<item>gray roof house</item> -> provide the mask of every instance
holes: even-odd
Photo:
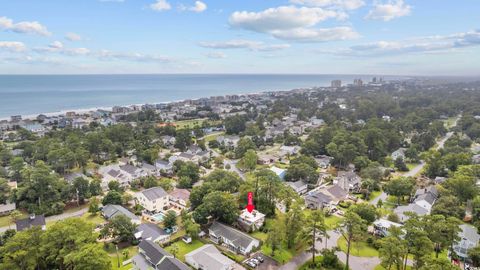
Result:
[[[334,178],[333,184],[339,186],[343,189],[348,192],[353,191],[359,188],[360,188],[361,182],[361,177],[356,174],[355,172],[351,171],[340,171],[342,172],[338,172],[337,177]]]
[[[5,204],[0,204],[0,216],[8,214],[16,209],[16,204],[8,201],[7,200]]]
[[[166,231],[159,227],[155,224],[151,223],[143,223],[138,226],[135,231],[135,236],[137,240],[150,240],[154,242],[155,243],[163,243],[169,241],[171,235],[166,232]]]
[[[24,219],[18,220],[14,223],[16,223],[16,230],[18,231],[22,231],[34,227],[38,226],[42,228],[42,230],[46,230],[46,222],[45,217],[42,213],[42,215],[37,215],[33,214],[28,217]]]
[[[220,252],[215,246],[211,244],[207,244],[185,255],[185,262],[195,269],[210,270],[231,270],[236,263]]]
[[[209,227],[209,236],[212,241],[218,244],[225,246],[230,250],[236,253],[247,255],[251,252],[256,248],[260,247],[260,241],[238,230],[223,224],[216,221]]]
[[[456,254],[460,257],[464,259],[468,258],[468,250],[477,246],[480,239],[480,235],[477,233],[477,229],[475,227],[465,224],[463,224],[459,226],[461,230],[463,231],[459,232],[460,241],[454,244],[453,248]]]
[[[145,240],[140,242],[139,247],[139,253],[132,259],[133,269],[140,270],[191,270],[188,266],[176,259],[169,253],[153,242],[149,240]]]
[[[332,202],[332,198],[329,196],[319,191],[316,192],[305,196],[305,203],[308,208],[313,209],[321,209],[328,205]]]
[[[402,223],[408,220],[410,218],[405,214],[408,212],[416,213],[417,215],[421,216],[429,214],[430,211],[424,208],[417,204],[413,203],[410,204],[405,206],[400,206],[394,209],[394,213],[398,215],[399,218]]]
[[[146,210],[153,213],[161,211],[166,209],[169,205],[169,196],[167,192],[163,188],[159,187],[153,187],[137,193],[135,195],[136,200]]]
[[[108,220],[120,215],[124,215],[130,219],[132,223],[136,224],[140,224],[141,223],[140,218],[132,213],[128,210],[122,206],[118,205],[113,205],[109,204],[109,205],[104,206],[102,210],[102,215]]]
[[[285,185],[289,186],[297,193],[301,195],[307,192],[308,188],[308,185],[304,182],[301,180],[294,182],[285,182]]]

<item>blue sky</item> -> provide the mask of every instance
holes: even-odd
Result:
[[[336,74],[461,75],[480,75],[480,3],[476,0],[441,1],[435,0],[200,0],[0,0],[0,74],[162,73],[311,73]]]

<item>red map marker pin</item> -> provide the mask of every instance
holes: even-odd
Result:
[[[253,194],[252,192],[248,192],[248,203],[246,208],[249,213],[251,213],[255,208],[254,204],[253,203]]]

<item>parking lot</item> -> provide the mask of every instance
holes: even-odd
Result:
[[[279,266],[277,262],[270,257],[267,256],[260,252],[256,252],[258,253],[254,253],[249,259],[245,260],[245,262],[251,261],[252,257],[253,258],[261,257],[263,260],[263,262],[259,263],[255,268],[251,267],[251,268],[261,270],[273,270],[278,269]]]

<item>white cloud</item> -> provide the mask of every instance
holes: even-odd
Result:
[[[322,51],[320,52],[346,56],[382,56],[417,53],[434,53],[447,52],[458,49],[469,47],[480,46],[480,30],[471,31],[444,36],[438,36],[422,37],[399,41],[381,41],[370,43],[353,46],[346,48],[329,51]]]
[[[13,22],[13,20],[6,17],[0,17],[0,29],[1,29],[18,33],[21,33],[36,34],[44,36],[50,36],[51,34],[47,29],[46,27],[35,21],[24,21],[16,23]]]
[[[179,10],[182,11],[190,11],[198,13],[200,13],[206,10],[207,9],[207,5],[204,2],[200,1],[196,1],[194,6],[187,6],[183,4],[180,4],[178,7]]]
[[[229,21],[232,26],[258,32],[266,33],[277,30],[288,30],[301,27],[310,27],[331,18],[344,19],[346,15],[345,13],[319,8],[298,7],[292,6],[280,6],[282,7],[272,8],[259,12],[255,12],[239,11],[235,12],[230,16]]]
[[[342,40],[346,40],[358,38],[360,35],[353,30],[352,28],[348,27],[336,27],[332,28],[315,29],[303,28],[298,28],[290,30],[284,31],[272,32],[272,35],[277,38],[288,40],[292,40],[300,42],[322,42]]]
[[[169,10],[171,9],[171,5],[165,0],[157,0],[156,2],[151,4],[150,7],[152,10],[159,11]]]
[[[288,44],[266,44],[262,42],[247,40],[228,40],[230,41],[214,42],[203,42],[199,43],[200,47],[215,49],[248,49],[254,51],[273,51],[285,49],[291,46]]]
[[[26,50],[26,48],[25,44],[21,42],[9,41],[0,41],[0,50],[6,50],[12,52],[21,52]]]
[[[203,2],[199,1],[196,1],[195,4],[196,5],[189,10],[199,13],[205,11],[207,9],[207,5]]]
[[[290,0],[290,3],[308,6],[315,7],[330,7],[339,8],[347,10],[354,10],[359,8],[365,5],[365,2],[362,0]]]
[[[205,54],[208,58],[218,59],[222,59],[226,58],[226,54],[222,52],[212,52]]]
[[[266,33],[271,35],[276,38],[281,39],[303,42],[319,42],[351,39],[359,36],[352,28],[348,27],[321,28],[319,29],[313,28],[319,23],[329,19],[344,20],[349,16],[344,12],[314,7],[280,6],[282,7],[272,8],[259,12],[246,12],[248,11],[234,12],[229,19],[229,23],[234,27],[240,28],[261,33]]]
[[[79,35],[75,33],[71,32],[70,32],[65,35],[65,39],[69,40],[70,41],[81,41],[82,39],[83,38]]]
[[[89,49],[85,48],[66,48],[62,42],[58,41],[54,41],[46,47],[34,48],[34,51],[38,53],[58,53],[73,56],[85,56],[90,54],[91,52]]]
[[[106,50],[103,50],[98,53],[95,54],[97,58],[101,60],[108,61],[125,60],[126,61],[147,62],[168,63],[173,61],[173,59],[169,57],[165,56],[153,55],[137,53],[130,53],[114,52]]]
[[[412,7],[408,5],[402,0],[390,0],[385,3],[378,3],[374,4],[374,8],[371,10],[369,12],[365,18],[368,19],[388,21],[397,18],[410,15]]]

